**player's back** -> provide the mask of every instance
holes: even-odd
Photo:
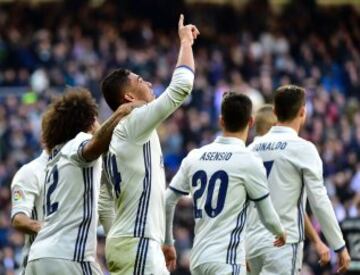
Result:
[[[249,170],[253,166],[262,168],[260,160],[251,152],[246,149],[244,142],[237,138],[223,137],[218,137],[214,142],[201,148],[192,151],[185,160],[184,167],[187,167],[186,173],[187,185],[190,186],[190,191],[194,201],[195,237],[192,252],[191,263],[192,269],[201,264],[208,262],[220,262],[234,265],[245,264],[245,257],[243,240],[249,202],[245,184],[249,184]]]
[[[87,162],[79,157],[79,152],[83,144],[92,136],[81,132],[73,139],[68,142],[63,146],[59,146],[53,149],[46,168],[46,177],[44,191],[44,224],[38,235],[38,236],[31,249],[29,261],[40,258],[58,258],[67,259],[79,262],[88,261],[95,261],[96,243],[97,214],[96,207],[98,196],[98,190],[100,183],[101,162],[98,160],[91,162]]]
[[[308,169],[309,165],[313,165],[313,161],[309,161],[315,154],[313,154],[315,148],[311,143],[299,137],[295,131],[288,127],[274,126],[267,134],[262,137],[257,138],[248,148],[257,153],[262,159],[267,172],[270,195],[275,208],[287,233],[287,243],[296,243],[304,240],[304,217],[306,201],[306,192],[302,174]],[[255,210],[251,208],[247,235],[250,249],[259,248],[260,239],[265,239],[270,240],[272,237],[261,223]],[[264,244],[271,245],[271,242],[264,242]]]
[[[35,159],[21,167],[14,177],[11,188],[12,190],[12,218],[18,213],[25,213],[32,219],[41,221],[43,217],[43,185],[45,178],[45,169],[47,162],[48,156],[44,150],[41,155]],[[36,236],[35,234],[31,235],[25,234],[25,240],[22,253],[23,253],[23,264],[25,267],[30,248]]]

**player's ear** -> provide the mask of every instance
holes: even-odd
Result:
[[[221,129],[225,129],[225,125],[224,120],[222,115],[219,115],[219,124],[221,128]]]
[[[254,116],[250,116],[248,124],[249,125],[249,129],[253,127],[255,122]]]
[[[135,101],[135,100],[134,96],[130,93],[129,94],[128,92],[124,94],[124,98],[126,102],[131,102]]]
[[[306,111],[305,106],[302,106],[299,111],[299,116],[302,118],[304,118],[306,114]]]

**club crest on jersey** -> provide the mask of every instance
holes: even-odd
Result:
[[[13,202],[16,203],[20,202],[24,200],[25,196],[23,191],[19,189],[15,190],[13,192]]]

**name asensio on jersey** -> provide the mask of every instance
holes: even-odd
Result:
[[[230,152],[205,152],[200,158],[200,160],[211,161],[221,161],[225,160],[226,161],[230,159],[232,155],[232,153]]]
[[[253,149],[253,151],[270,151],[279,150],[283,150],[286,148],[287,144],[287,142],[284,142],[281,141],[277,142],[268,142],[256,144]]]

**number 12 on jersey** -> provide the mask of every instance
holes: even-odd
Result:
[[[47,176],[46,179],[46,188],[45,201],[44,210],[45,216],[49,216],[50,215],[58,210],[59,203],[55,202],[51,203],[51,196],[52,194],[55,190],[58,184],[59,176],[57,165],[55,165]]]
[[[199,205],[198,201],[203,195],[207,188],[206,200],[205,204],[204,209],[206,213],[209,217],[213,218],[220,214],[224,207],[227,192],[228,184],[228,175],[224,170],[220,170],[211,175],[208,181],[208,174],[203,170],[199,170],[193,175],[192,180],[192,185],[195,189],[199,184],[199,188],[195,191],[193,195],[194,203],[194,218],[203,218],[202,214],[203,210],[199,209]],[[215,207],[213,207],[212,202],[216,184],[219,183],[219,187],[217,197],[217,202]]]

